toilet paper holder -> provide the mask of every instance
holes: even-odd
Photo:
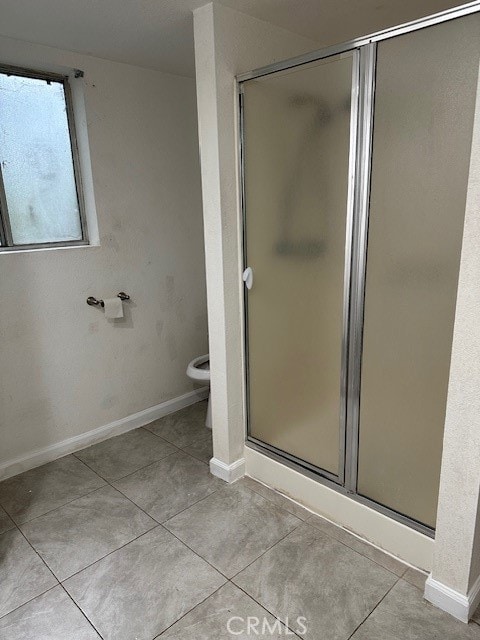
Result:
[[[88,305],[92,306],[96,306],[101,305],[99,306],[104,307],[104,301],[101,299],[99,300],[92,296],[89,296],[86,301]],[[130,296],[124,292],[119,292],[117,295],[118,299],[119,297],[122,301],[129,300],[130,300]]]

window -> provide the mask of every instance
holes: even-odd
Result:
[[[0,67],[0,250],[6,251],[18,249],[88,244],[81,188],[70,89],[67,77],[10,68]]]

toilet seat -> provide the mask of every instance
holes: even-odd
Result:
[[[209,364],[209,354],[205,354],[207,355],[200,356],[191,361],[188,365],[187,370],[187,376],[194,380],[208,382],[210,381],[210,370],[209,366],[201,369],[201,365]]]

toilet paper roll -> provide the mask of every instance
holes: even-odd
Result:
[[[114,298],[106,299],[105,298],[104,303],[105,317],[111,319],[118,319],[124,317],[123,308],[123,303],[121,299],[117,297]]]

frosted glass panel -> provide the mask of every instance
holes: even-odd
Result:
[[[382,42],[378,46],[369,237],[368,245],[361,399],[358,492],[429,526],[435,526],[445,411],[467,183],[480,46],[480,15],[473,15]]]
[[[0,72],[0,159],[14,244],[22,244],[78,240],[82,238],[78,204],[73,168],[64,91],[62,83],[17,76],[9,76]]]
[[[249,399],[250,434],[260,440],[334,474],[339,473],[341,350],[348,171],[352,70],[353,55],[349,54],[244,83],[244,115],[247,264],[253,268],[254,284],[248,295]]]

